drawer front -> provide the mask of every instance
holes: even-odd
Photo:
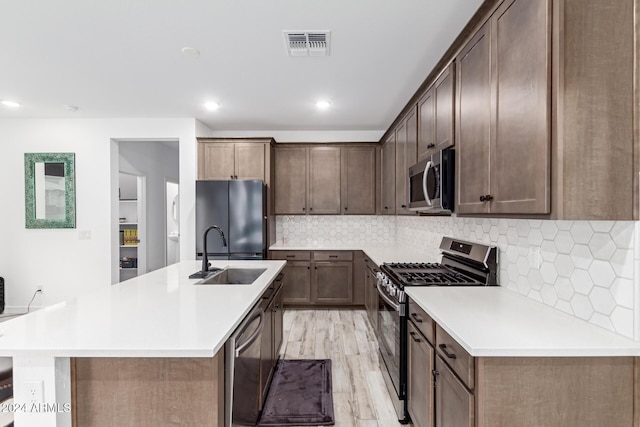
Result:
[[[285,251],[277,250],[275,251],[270,251],[271,259],[277,260],[300,261],[309,261],[311,258],[311,251]]]
[[[474,388],[474,358],[470,355],[446,332],[438,325],[436,325],[436,350],[442,358],[452,369],[470,390]]]
[[[315,261],[353,261],[353,251],[314,251],[313,255]]]
[[[435,333],[435,323],[431,317],[416,303],[409,298],[409,318],[412,322],[417,328],[427,339],[432,345],[435,341],[434,339]]]

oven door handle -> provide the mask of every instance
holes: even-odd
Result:
[[[399,312],[400,310],[400,305],[392,301],[389,297],[384,294],[381,288],[383,287],[378,287],[378,293],[383,300],[392,307],[395,311]]]
[[[433,206],[433,201],[430,199],[427,188],[427,182],[428,172],[430,168],[435,167],[435,165],[432,161],[428,161],[425,167],[425,169],[423,175],[423,181],[422,183],[425,200],[428,206]]]

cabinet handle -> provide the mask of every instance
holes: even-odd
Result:
[[[446,344],[440,344],[439,347],[440,348],[447,358],[454,359],[454,361],[457,357],[456,355],[447,351],[447,347]]]
[[[330,258],[338,258],[338,255],[329,255]]]
[[[233,175],[230,175],[230,179],[234,180],[232,179],[234,178]]]
[[[427,145],[427,148],[431,148],[435,147],[435,144],[433,143],[431,143]]]
[[[307,266],[307,269],[310,270],[310,266]]]
[[[319,268],[316,266],[314,266],[314,269],[316,270]]]
[[[308,210],[312,211],[314,209],[312,207]]]
[[[407,208],[407,206],[403,204],[402,206],[401,204],[401,208]]]
[[[388,210],[388,207],[386,206],[383,208],[386,210]]]
[[[423,321],[416,313],[412,313],[411,315],[416,322],[419,323],[423,323]]]
[[[286,255],[286,258],[294,258],[297,256],[295,255]]]
[[[415,336],[418,335],[414,332],[410,332],[410,335],[415,342],[420,342],[423,341]]]
[[[234,175],[234,179],[236,179],[237,181],[238,177],[237,175],[236,175]]]
[[[306,211],[306,208],[304,207],[303,206],[302,211]]]
[[[348,207],[345,207],[344,210],[347,211],[348,209]]]
[[[489,195],[484,195],[480,196],[480,201],[483,202],[487,202],[493,200],[493,196]]]

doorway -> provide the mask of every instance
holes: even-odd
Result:
[[[178,262],[180,258],[179,247],[179,241],[180,237],[179,228],[179,183],[166,180],[165,185],[165,199],[166,203],[165,228],[167,239],[166,237],[165,256],[165,265],[170,265]]]
[[[177,139],[162,140],[119,139],[113,140],[111,157],[112,185],[116,187],[112,192],[114,204],[112,206],[114,220],[112,242],[112,283],[121,282],[120,267],[121,263],[120,250],[120,225],[119,212],[121,203],[118,191],[120,174],[124,174],[137,177],[144,177],[141,189],[144,193],[144,199],[138,203],[139,213],[136,222],[144,224],[144,232],[138,224],[138,236],[139,244],[137,256],[137,275],[156,270],[167,265],[167,260],[179,260],[179,240],[169,242],[168,237],[171,232],[179,236],[179,229],[167,231],[167,218],[173,218],[173,214],[167,215],[167,202],[173,203],[174,195],[167,201],[167,182],[175,185],[174,189],[179,187],[179,145]],[[176,200],[176,220],[179,221],[178,213],[179,209],[178,200]],[[130,266],[136,262],[127,258],[125,266]],[[168,254],[171,248],[176,249]],[[125,250],[133,251],[132,247]],[[140,199],[139,192],[136,197]]]

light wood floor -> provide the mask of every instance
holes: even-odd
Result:
[[[284,341],[281,351],[281,357],[288,359],[332,359],[332,379],[335,422],[336,427],[388,427],[401,426],[397,419],[380,370],[377,342],[373,331],[364,310],[289,310],[284,312]]]

